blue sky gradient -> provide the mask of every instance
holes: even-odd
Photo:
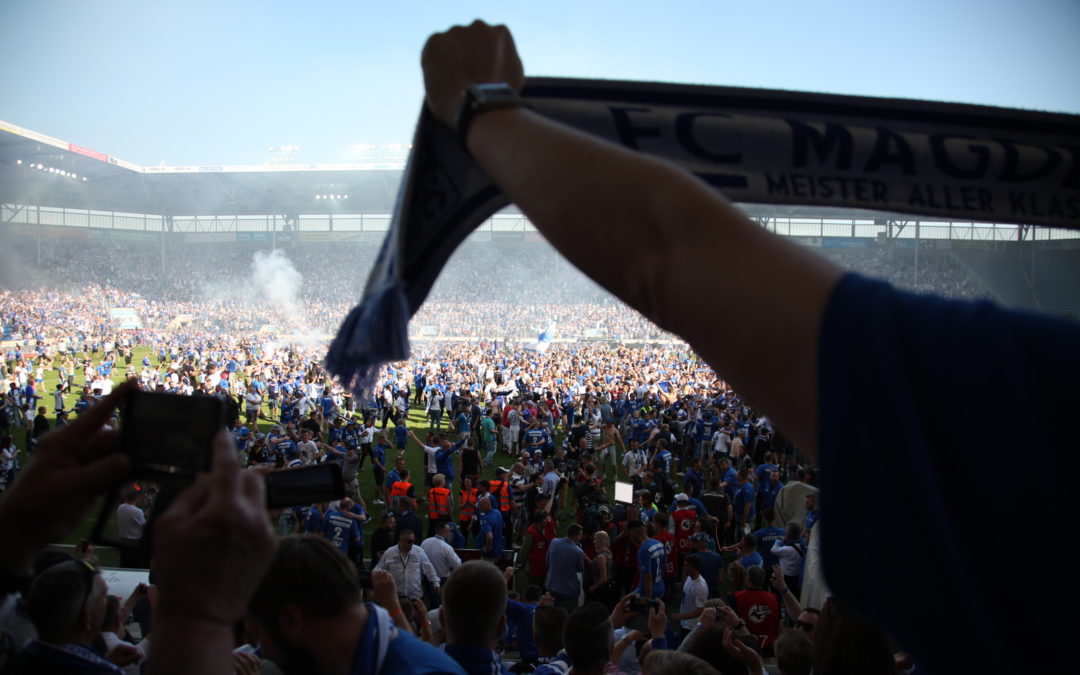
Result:
[[[476,18],[507,24],[514,33],[528,74],[702,83],[953,101],[1080,113],[1080,1],[916,0],[904,3],[767,1],[751,2],[550,1],[543,3],[414,1],[397,3],[347,2],[141,2],[126,0],[7,0],[0,5],[0,22],[6,29],[0,48],[1,119],[141,164],[252,164],[267,161],[269,145],[298,145],[302,163],[349,162],[354,143],[408,143],[422,99],[419,53],[428,34]]]

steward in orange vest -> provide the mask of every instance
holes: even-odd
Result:
[[[451,509],[451,491],[445,487],[445,478],[443,474],[434,474],[432,481],[433,486],[428,491],[429,515],[429,537],[433,536],[439,524],[450,521]]]
[[[390,491],[391,505],[395,505],[399,497],[414,497],[414,485],[408,480],[409,473],[407,469],[400,472],[400,477],[398,481],[392,483]]]
[[[479,524],[475,517],[476,505],[479,494],[479,490],[475,487],[471,478],[465,477],[463,480],[463,486],[459,494],[460,498],[459,527],[461,533],[467,540],[470,535],[475,536],[479,530]]]

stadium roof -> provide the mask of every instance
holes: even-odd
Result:
[[[391,213],[403,170],[401,166],[385,167],[369,164],[326,165],[274,164],[251,166],[211,166],[143,167],[100,152],[0,121],[0,203],[19,204],[144,214],[173,215],[233,215],[363,213]]]
[[[168,166],[145,167],[0,120],[0,203],[163,216],[377,214],[391,214],[404,170],[402,164],[386,165],[375,163],[341,164],[273,164],[238,166]],[[914,216],[863,210],[823,207],[743,204],[739,207],[754,218],[787,217],[880,219],[907,221],[916,220]],[[520,213],[513,204],[505,211]]]

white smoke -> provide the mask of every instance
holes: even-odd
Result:
[[[299,306],[299,300],[303,277],[283,251],[276,249],[268,253],[261,250],[255,252],[251,266],[252,274],[252,284],[257,291],[260,297],[276,309],[295,315]]]

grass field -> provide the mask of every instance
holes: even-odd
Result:
[[[423,496],[424,452],[410,437],[405,454],[406,462],[417,488],[417,497]],[[38,405],[45,405],[51,426],[56,422],[53,411],[53,396],[58,380],[58,371],[50,369],[45,372],[44,385],[38,393],[41,398]],[[370,463],[366,463],[365,469],[359,476],[361,493],[367,503],[369,514],[379,514],[384,507],[374,505],[374,486]],[[96,506],[76,531],[64,541],[56,544],[69,545],[89,536],[100,509]],[[428,427],[428,420],[423,410],[409,410],[407,426],[422,438]],[[77,377],[73,392],[65,397],[65,406],[69,411],[79,398],[82,378],[81,373]],[[156,357],[149,348],[135,348],[132,363],[140,370],[142,358],[148,354],[156,365]],[[25,430],[18,430],[15,435],[22,462],[26,464],[25,439]],[[117,564],[118,558],[113,551],[99,550],[99,560],[104,565]],[[126,366],[121,359],[114,369],[113,380],[120,383],[126,374]],[[507,454],[499,453],[494,464],[508,466],[513,461]],[[365,540],[369,540],[377,519],[370,518],[365,528]],[[259,420],[259,431],[266,433],[275,421]],[[490,479],[494,476],[494,466],[485,467],[483,476]],[[418,510],[421,516],[426,516],[425,504],[420,504]],[[610,477],[607,486],[608,494],[612,495],[612,482]],[[560,534],[567,521],[559,523]],[[556,444],[561,443],[561,434],[557,434]],[[387,457],[388,466],[392,464],[393,458]],[[115,525],[110,524],[111,532],[115,534]],[[448,421],[444,419],[443,429],[447,427]],[[456,492],[459,486],[454,485],[456,503]],[[456,473],[460,475],[459,462]]]

